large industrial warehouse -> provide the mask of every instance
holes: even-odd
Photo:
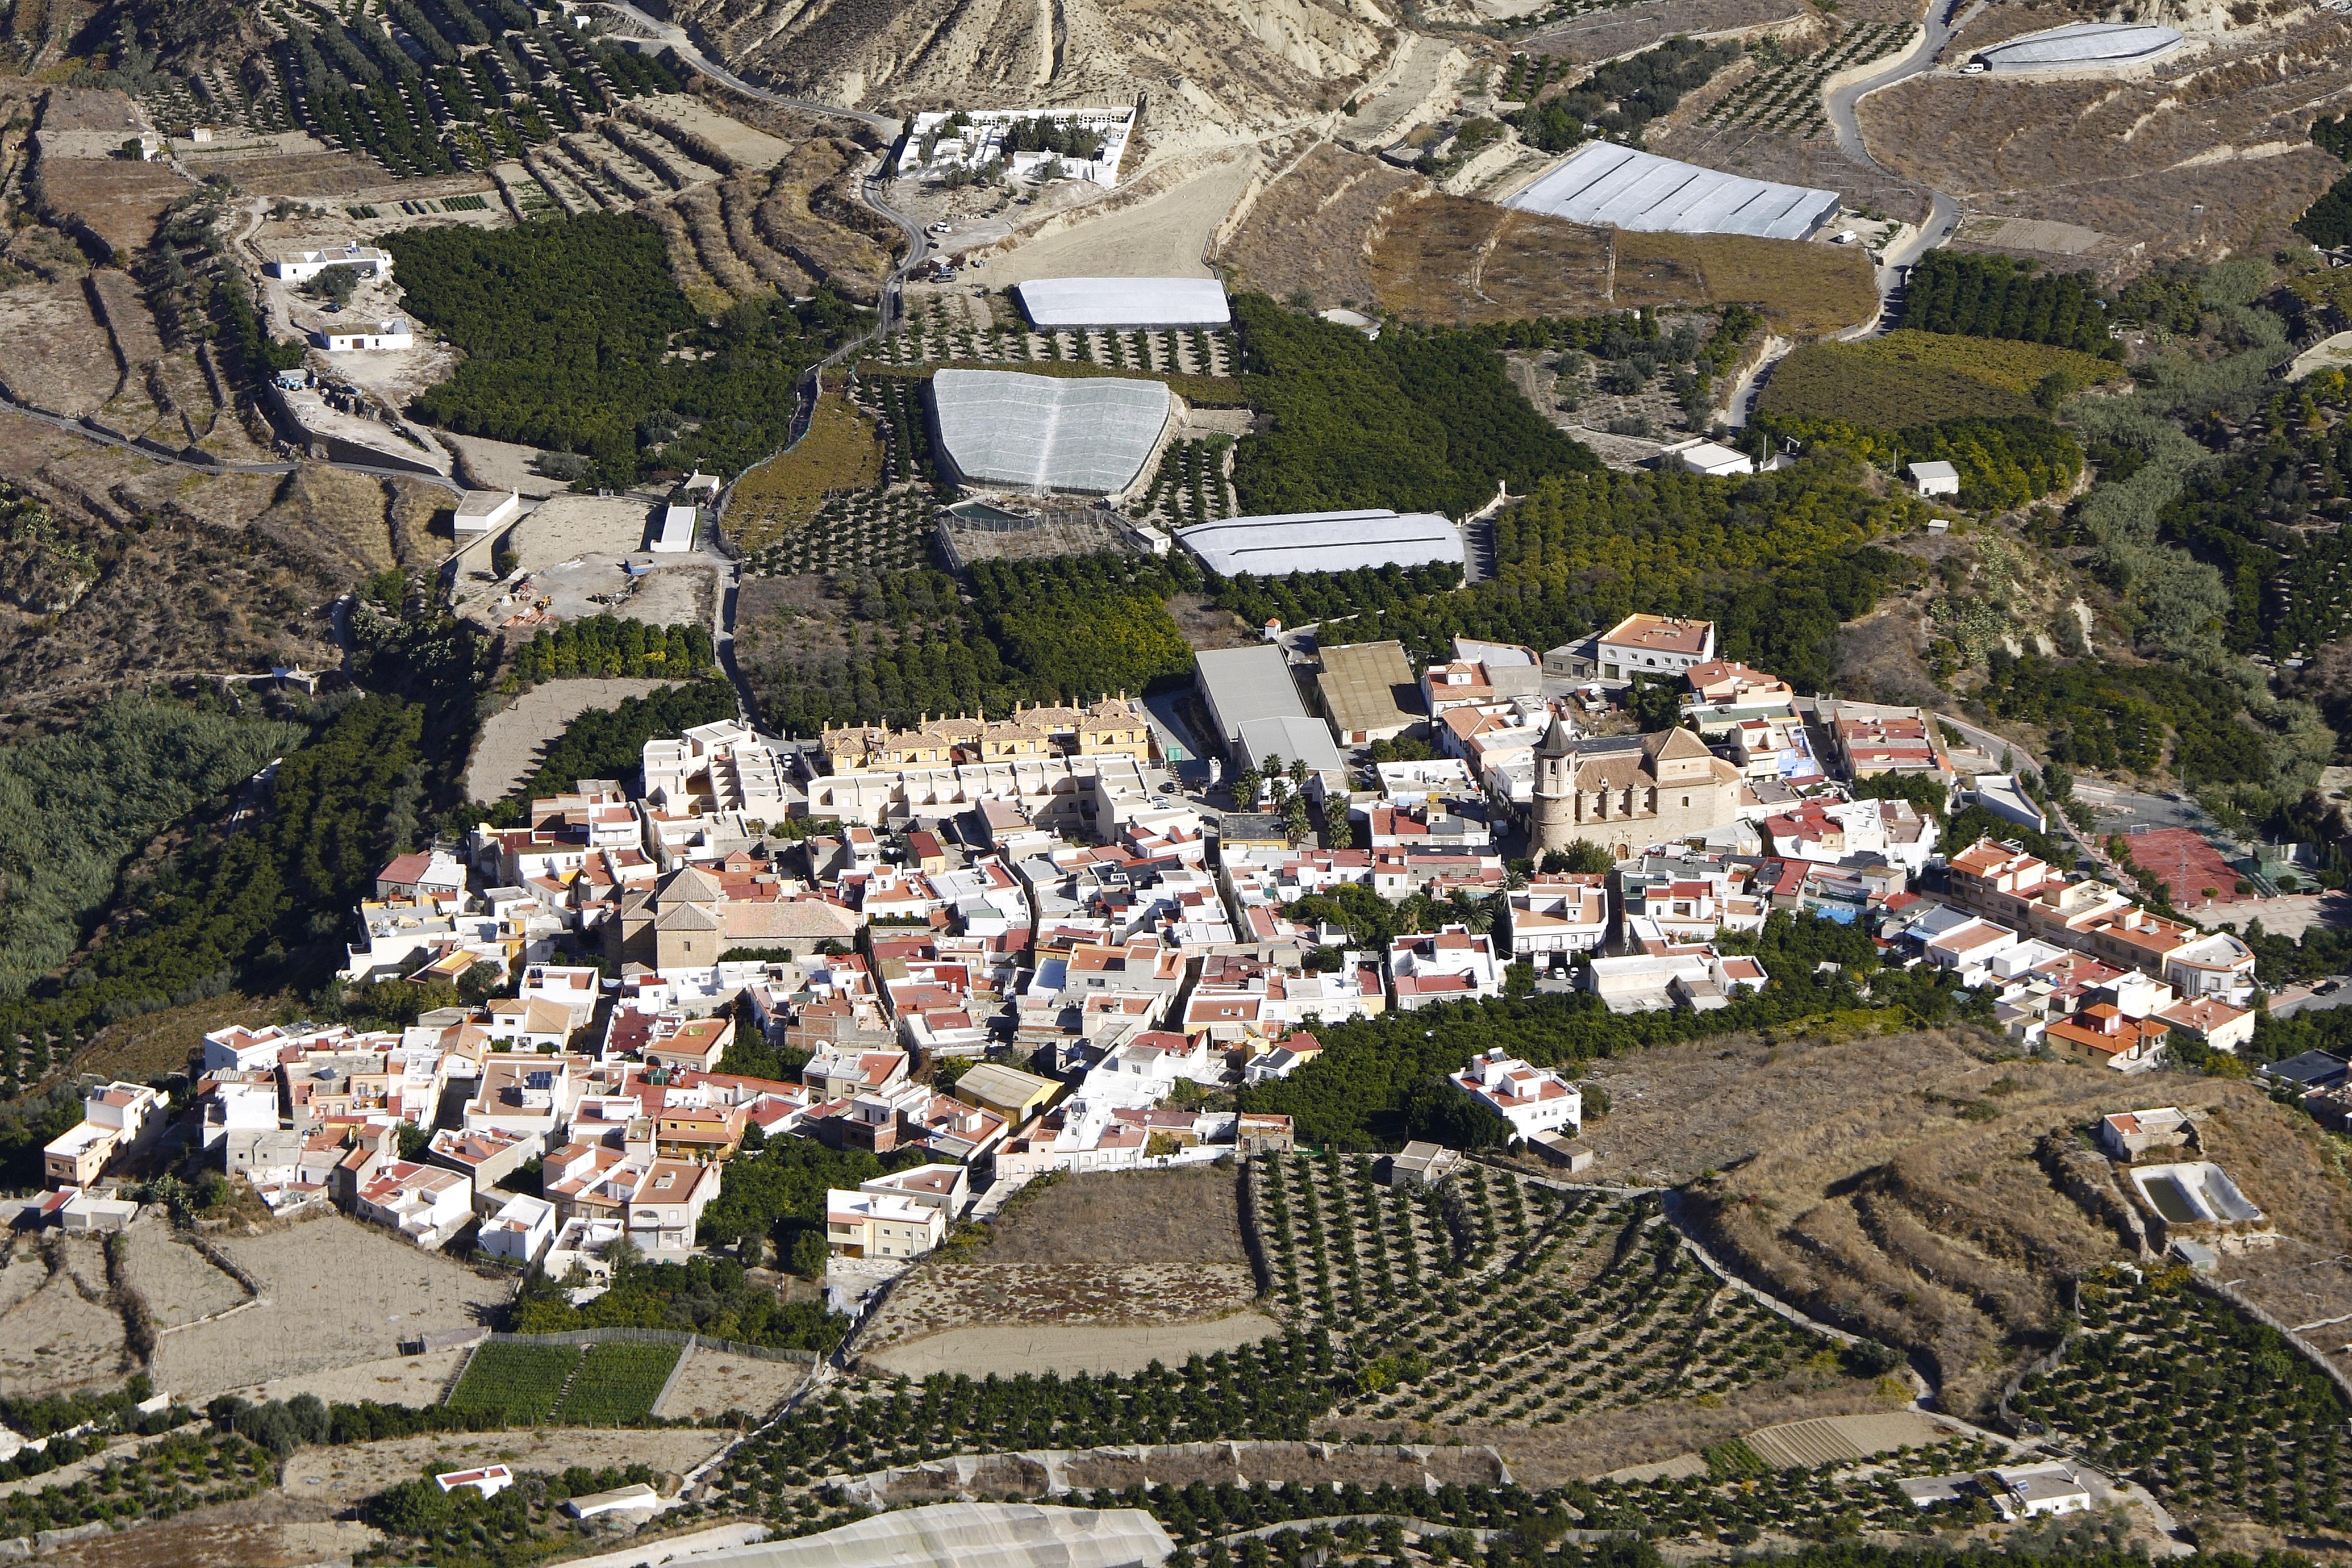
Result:
[[[1243,516],[1179,529],[1178,537],[1212,572],[1229,577],[1245,574],[1264,577],[1299,572],[1332,572],[1388,565],[1464,564],[1465,547],[1462,531],[1444,516],[1424,513],[1401,514],[1384,509],[1310,513]]]
[[[2111,69],[2150,64],[2177,51],[2184,43],[2183,34],[2168,27],[2149,25],[2083,23],[2022,35],[1979,51],[1971,58],[1968,70],[2011,74]]]
[[[1754,180],[1668,159],[1612,142],[1590,142],[1504,205],[1588,225],[1606,225],[1627,230],[1729,234],[1780,239],[1806,239],[1836,213],[1841,201],[1836,192]]]
[[[1042,331],[1097,329],[1215,329],[1230,325],[1231,314],[1223,285],[1215,278],[1150,277],[1146,278],[1071,278],[1028,280],[1015,286],[1023,308],[1034,324]]]
[[[1111,377],[1066,379],[996,371],[940,370],[929,383],[940,447],[955,481],[971,487],[1030,492],[1117,495],[1132,486],[1156,449],[1174,407],[1167,384],[1158,381]]]

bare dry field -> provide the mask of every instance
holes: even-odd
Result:
[[[1891,170],[1995,214],[2069,222],[2146,246],[2147,258],[2246,249],[2277,235],[2342,172],[2342,165],[2310,145],[2305,131],[2313,103],[2330,101],[2352,83],[2352,22],[2315,9],[2288,25],[2226,36],[2161,64],[2147,80],[2024,79],[1949,76],[1920,76],[1862,100],[1858,118],[1874,156]]]
[[[1537,1489],[1674,1458],[1765,1426],[1824,1416],[1874,1414],[1903,1407],[1909,1392],[1891,1393],[1875,1383],[1809,1369],[1770,1383],[1753,1384],[1711,1404],[1684,1399],[1575,1416],[1559,1424],[1528,1426],[1394,1425],[1370,1428],[1381,1441],[1487,1445],[1500,1454],[1517,1484]],[[1343,1429],[1334,1425],[1326,1434],[1337,1438]]]
[[[1376,159],[1325,143],[1261,191],[1239,230],[1220,251],[1231,288],[1255,289],[1283,300],[1304,289],[1319,308],[1359,307],[1376,300],[1377,289],[1366,265],[1366,237],[1379,225],[1383,206],[1402,191],[1427,188],[1426,182]]]
[[[311,1394],[328,1404],[370,1402],[425,1406],[441,1401],[468,1353],[464,1347],[429,1351],[415,1356],[394,1356],[273,1379],[252,1391],[251,1397],[289,1399],[303,1394]]]
[[[1178,1366],[1195,1353],[1207,1355],[1280,1333],[1281,1324],[1259,1312],[1246,1311],[1212,1320],[1168,1323],[1086,1327],[1017,1325],[962,1327],[906,1342],[885,1352],[862,1358],[883,1372],[919,1378],[935,1372],[964,1373],[975,1378],[1028,1373],[1131,1373],[1145,1370],[1153,1362]]]
[[[1422,188],[1400,194],[1381,213],[1378,230],[1370,238],[1367,268],[1380,303],[1409,319],[1424,321],[1491,321],[1604,310],[1611,305],[1611,233]]]
[[[1831,136],[1807,137],[1763,132],[1754,128],[1700,124],[1696,116],[1676,115],[1677,124],[1662,135],[1653,134],[1644,144],[1658,153],[1755,178],[1838,191],[1850,208],[1873,209],[1913,224],[1927,216],[1928,193],[1915,180],[1860,163],[1843,154]]]
[[[239,1517],[265,1511],[291,1513],[302,1510],[275,1495],[265,1500],[257,1500],[180,1516],[173,1520],[61,1548],[44,1555],[43,1561],[58,1568],[305,1568],[320,1563],[350,1560],[383,1539],[371,1527],[354,1521],[289,1519],[282,1521],[246,1522]]]
[[[682,1370],[656,1415],[667,1418],[710,1418],[739,1409],[758,1417],[773,1409],[804,1382],[811,1369],[798,1363],[768,1361],[733,1354],[698,1345],[688,1352]]]
[[[514,489],[526,499],[542,499],[568,489],[567,482],[540,475],[530,467],[539,455],[537,448],[436,429],[435,437],[458,456],[458,479],[473,489]]]
[[[1048,1184],[1032,1184],[993,1225],[995,1237],[982,1257],[989,1264],[1091,1264],[1127,1268],[1150,1264],[1246,1263],[1240,1226],[1238,1171],[1207,1163],[1157,1171],[1065,1175]]]
[[[1225,254],[1237,284],[1289,299],[1303,290],[1318,309],[1377,304],[1411,320],[1433,322],[1503,321],[1545,315],[1741,302],[1758,305],[1785,336],[1812,337],[1867,320],[1877,300],[1867,258],[1823,246],[1734,237],[1636,233],[1598,229],[1444,193],[1376,159],[1324,146],[1260,195]]]
[[[70,280],[25,285],[0,292],[0,339],[11,346],[0,368],[0,383],[12,397],[32,405],[76,418],[93,413],[111,396],[121,377],[104,328],[93,318],[82,282]]]
[[[45,157],[37,161],[37,180],[43,206],[51,212],[74,215],[119,253],[128,253],[149,244],[163,212],[193,187],[167,165],[108,159]]]
[[[442,1470],[471,1464],[507,1463],[518,1469],[558,1472],[575,1464],[595,1468],[643,1462],[664,1473],[681,1474],[721,1447],[734,1435],[726,1431],[686,1429],[625,1430],[551,1427],[541,1430],[429,1436],[300,1450],[285,1463],[281,1486],[288,1495],[308,1504],[337,1509],[353,1507],[392,1484],[417,1476],[427,1464]]]
[[[871,1354],[921,1338],[974,1325],[1070,1327],[1150,1324],[1219,1318],[1249,1309],[1257,1295],[1254,1272],[1239,1263],[1158,1264],[1122,1268],[1096,1264],[1010,1264],[943,1262],[913,1271],[896,1287],[860,1345]]]
[[[1623,9],[1603,8],[1528,35],[1517,45],[1524,52],[1594,63],[1648,47],[1672,36],[1715,33],[1786,19],[1794,21],[1805,15],[1804,8],[1790,0],[1669,0],[1664,4]],[[1857,0],[1854,7],[1841,7],[1842,15],[1868,4],[1868,0]]]
[[[1244,193],[1257,165],[1255,156],[1246,153],[1218,159],[1152,197],[1097,216],[1080,216],[1055,232],[1022,241],[990,256],[989,278],[992,287],[1033,279],[1068,276],[1209,276],[1206,258],[1213,237]]]
[[[197,1402],[222,1392],[383,1359],[395,1352],[400,1340],[423,1332],[477,1326],[511,1295],[510,1280],[488,1277],[341,1215],[329,1215],[256,1236],[222,1239],[220,1247],[260,1283],[267,1304],[226,1319],[163,1336],[153,1361],[157,1384]]]
[[[977,1263],[927,1260],[898,1283],[860,1348],[866,1360],[886,1370],[914,1374],[950,1369],[1010,1375],[1020,1371],[1129,1371],[1255,1341],[1280,1327],[1253,1308],[1257,1287],[1239,1232],[1238,1173],[1212,1166],[1067,1176],[1033,1185],[991,1224],[994,1237]]]
[[[231,1277],[162,1224],[148,1223],[127,1231],[125,1273],[128,1282],[142,1295],[157,1326],[167,1331],[232,1308],[249,1299],[247,1290]]]
[[[468,798],[487,805],[509,794],[536,769],[547,744],[583,712],[593,708],[609,708],[630,697],[642,697],[667,683],[657,679],[583,678],[551,681],[523,693],[514,702],[485,721],[465,777]]]
[[[103,1256],[98,1240],[56,1237],[48,1247],[18,1249],[0,1275],[0,1298],[14,1299],[0,1319],[0,1394],[25,1395],[117,1381],[125,1370],[125,1341],[121,1319],[109,1300]]]

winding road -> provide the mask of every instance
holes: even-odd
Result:
[[[903,122],[883,115],[779,94],[750,83],[706,57],[684,27],[652,16],[627,0],[601,0],[606,8],[624,18],[638,44],[654,43],[671,49],[681,61],[730,89],[756,100],[812,114],[846,119],[873,129],[887,149],[903,134]],[[802,388],[803,408],[814,407],[817,375],[893,331],[903,313],[904,285],[929,256],[929,243],[919,221],[891,206],[882,196],[883,180],[870,174],[859,181],[859,196],[866,205],[895,225],[908,239],[908,252],[886,279],[878,297],[876,323],[871,331],[845,342],[812,369]],[[726,498],[721,497],[713,512],[705,543],[707,552],[720,564],[720,579],[714,604],[713,652],[736,690],[744,722],[758,726],[758,698],[737,660],[735,628],[742,579],[742,563],[720,543],[719,529]]]
[[[1961,0],[1930,0],[1916,40],[1901,54],[1863,68],[1861,73],[1824,94],[1825,110],[1839,151],[1860,164],[1891,174],[1871,156],[1858,124],[1857,109],[1862,98],[1930,69],[1956,30],[1948,19]],[[1837,334],[1841,342],[1875,337],[1888,329],[1906,270],[1923,255],[1948,240],[1962,215],[1958,199],[1930,189],[1930,213],[1912,235],[1884,251],[1874,272],[1879,306],[1870,320]],[[1727,422],[1734,429],[1746,426],[1760,386],[1790,345],[1769,351],[1743,378],[1727,403]]]
[[[1931,0],[1923,19],[1920,36],[1909,49],[1826,93],[1825,110],[1840,152],[1862,164],[1891,174],[1871,156],[1859,127],[1857,110],[1862,98],[1931,69],[1954,32],[1948,17],[1959,0]],[[1881,307],[1878,316],[1863,331],[1843,335],[1850,337],[1875,336],[1887,315],[1887,304],[1906,268],[1949,237],[1960,219],[1958,200],[1946,194],[1930,190],[1930,212],[1925,223],[1899,246],[1892,247],[1883,255],[1876,273]]]

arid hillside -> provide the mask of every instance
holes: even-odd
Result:
[[[2123,1195],[2082,1131],[2105,1112],[2168,1103],[2206,1111],[2206,1149],[2274,1219],[2285,1240],[2231,1259],[2231,1276],[2294,1322],[2322,1314],[2303,1307],[2344,1294],[2339,1265],[2315,1274],[2346,1232],[2341,1183],[2328,1179],[2317,1133],[2242,1082],[2163,1074],[2129,1079],[2079,1066],[2020,1059],[1994,1037],[1958,1031],[1865,1037],[1832,1044],[1813,1037],[1648,1051],[1610,1062],[1599,1076],[1612,1111],[1591,1130],[1608,1179],[1687,1184],[1685,1214],[1723,1254],[1766,1288],[1831,1320],[1907,1350],[1939,1384],[1944,1407],[1962,1415],[1987,1411],[2019,1363],[2052,1345],[2068,1275],[2138,1253]]]
[[[1958,196],[1971,210],[2069,224],[2145,249],[2148,260],[2179,253],[2210,258],[2274,239],[2343,170],[2337,162],[2309,144],[2307,130],[2314,112],[2339,111],[2352,76],[2347,62],[2352,21],[2313,9],[2275,24],[2192,33],[2189,47],[2158,66],[2147,80],[1924,75],[1864,100],[1858,116],[1873,156],[1898,174]],[[1948,59],[2017,30],[2024,20],[2049,26],[2068,18],[2051,8],[2025,16],[2021,7],[2000,7],[1963,31]]]
[[[1156,146],[1263,132],[1340,105],[1391,54],[1396,34],[1378,7],[1318,0],[1215,1],[1192,5],[1167,0],[1068,0],[1048,6],[990,0],[967,5],[931,0],[900,7],[866,0],[824,0],[799,8],[762,0],[683,0],[673,14],[734,66],[812,97],[855,105],[904,107],[1126,104],[1149,96],[1144,137]]]

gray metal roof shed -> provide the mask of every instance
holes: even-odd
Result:
[[[1196,682],[1222,740],[1229,748],[1239,741],[1242,725],[1251,720],[1272,717],[1308,718],[1284,650],[1271,644],[1238,648],[1201,650],[1196,656]]]

